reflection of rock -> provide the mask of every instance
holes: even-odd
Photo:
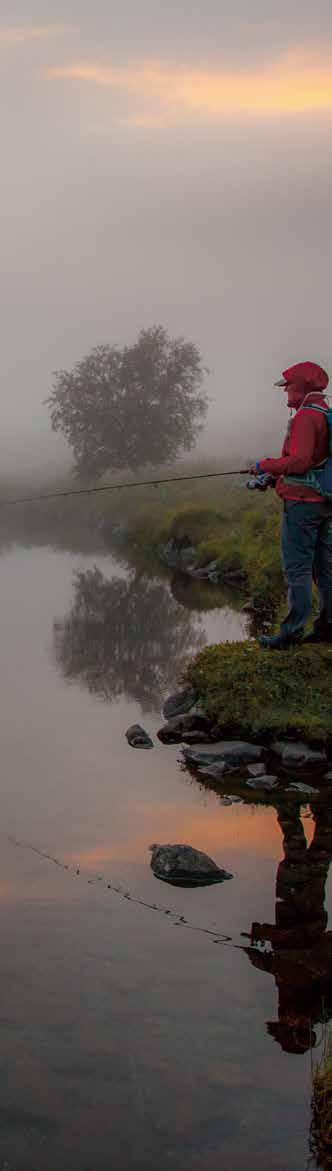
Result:
[[[163,714],[165,719],[167,720],[186,713],[193,707],[197,699],[197,693],[190,684],[185,687],[185,688],[172,694],[165,702],[163,708]]]
[[[156,844],[152,846],[151,867],[156,877],[164,881],[181,886],[193,886],[208,885],[229,879],[233,876],[217,866],[215,862],[204,853],[187,845],[162,845]]]
[[[198,747],[194,749],[184,747],[182,751],[186,762],[197,767],[201,765],[206,767],[211,764],[215,764],[222,761],[235,766],[260,760],[264,752],[264,750],[262,746],[244,741],[236,740],[231,741],[221,740],[214,744],[212,743],[208,749]]]
[[[290,742],[281,740],[279,741],[274,741],[272,745],[273,752],[280,758],[281,765],[285,767],[296,768],[307,768],[324,767],[327,763],[327,756],[325,750],[315,750],[311,748],[303,742]]]
[[[153,748],[153,743],[151,739],[144,729],[138,724],[133,725],[127,730],[126,735],[129,745],[135,748],[145,749],[149,749]]]
[[[283,833],[284,857],[277,870],[275,924],[253,923],[251,931],[252,946],[245,950],[253,966],[274,976],[278,993],[278,1020],[267,1022],[268,1031],[286,1052],[303,1053],[315,1044],[314,1023],[330,1018],[332,1012],[331,976],[332,964],[332,932],[327,932],[327,914],[324,903],[326,882],[332,851],[332,809],[328,799],[311,803],[315,826],[312,842],[308,847],[300,816],[300,797],[289,802],[284,798],[278,798],[278,820]],[[272,950],[262,952],[262,944],[268,944]]]
[[[98,568],[75,574],[74,583],[74,602],[67,617],[54,625],[54,638],[57,660],[66,678],[79,680],[92,692],[110,701],[124,693],[130,698],[140,702],[143,710],[160,709],[163,694],[181,674],[185,658],[201,646],[204,640],[198,624],[187,611],[179,608],[163,583],[141,576],[107,579]]]

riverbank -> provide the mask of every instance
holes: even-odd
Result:
[[[262,651],[252,640],[241,643],[223,643],[203,649],[186,669],[186,681],[192,685],[197,693],[200,706],[223,734],[249,737],[285,735],[291,738],[300,737],[311,743],[321,743],[332,746],[331,714],[332,706],[332,649],[325,645],[301,647],[282,652]]]

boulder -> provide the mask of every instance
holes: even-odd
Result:
[[[165,702],[163,709],[163,715],[166,720],[170,720],[170,719],[188,712],[195,704],[198,698],[197,693],[191,685],[188,685],[181,690],[171,695]]]
[[[215,862],[204,853],[188,845],[154,844],[151,848],[152,853],[151,860],[151,867],[156,877],[174,885],[195,887],[220,882],[232,878],[231,874],[217,866]]]
[[[215,743],[213,743],[207,748],[199,745],[195,748],[183,747],[182,752],[186,762],[195,766],[205,766],[222,761],[234,766],[258,761],[263,757],[264,749],[262,746],[244,741],[236,740],[228,741],[224,740],[220,740]]]
[[[146,749],[153,748],[153,743],[147,732],[140,725],[136,724],[127,729],[126,736],[129,745],[135,748]]]
[[[293,742],[282,740],[275,740],[272,744],[272,750],[280,759],[282,766],[288,768],[307,768],[324,767],[327,763],[327,755],[325,750],[313,749],[304,742]]]
[[[257,776],[253,779],[247,780],[246,785],[256,790],[271,790],[278,786],[278,778],[275,776],[266,774]]]
[[[194,743],[202,741],[208,744],[209,740],[209,733],[212,727],[212,722],[205,716],[199,713],[187,714],[179,715],[172,718],[158,731],[157,735],[161,742],[166,744],[173,743],[180,743],[184,739],[189,743]]]

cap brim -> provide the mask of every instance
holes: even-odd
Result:
[[[275,382],[274,385],[275,387],[284,388],[287,386],[287,383],[285,379],[281,379],[281,380]]]

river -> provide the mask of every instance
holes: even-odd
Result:
[[[202,789],[180,768],[178,746],[164,747],[156,738],[163,699],[176,684],[184,661],[200,646],[218,639],[245,637],[245,619],[227,607],[209,612],[187,609],[174,598],[167,582],[129,573],[113,556],[16,547],[1,553],[1,851],[0,916],[1,926],[0,1169],[8,1171],[156,1171],[305,1171],[309,1150],[311,1045],[295,1043],[302,1012],[291,975],[279,979],[244,948],[253,921],[275,924],[276,872],[283,855],[281,827],[276,808],[253,803],[222,806],[218,794]],[[183,841],[201,848],[235,876],[231,882],[209,888],[184,890],[159,883],[150,871],[150,843]],[[135,721],[143,723],[156,743],[153,752],[136,752],[126,744],[125,730]],[[313,833],[313,815],[304,809],[303,824],[308,841]],[[285,985],[293,1014],[291,1031],[285,1007]]]

